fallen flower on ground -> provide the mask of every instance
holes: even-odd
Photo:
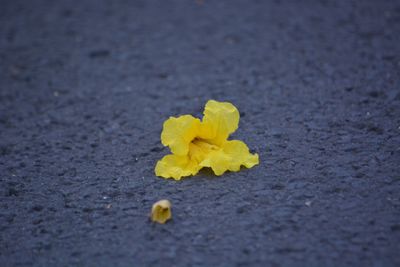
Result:
[[[171,210],[171,205],[170,201],[166,200],[160,200],[153,204],[151,214],[151,219],[153,222],[157,222],[163,224],[172,217]]]
[[[251,154],[248,147],[244,142],[237,140],[228,140],[229,135],[236,131],[239,121],[239,112],[235,106],[227,102],[220,102],[213,100],[209,100],[206,104],[202,121],[190,115],[184,115],[177,117],[171,117],[164,122],[161,138],[162,145],[169,147],[172,153],[163,157],[157,164],[155,168],[155,172],[157,176],[179,180],[183,177],[197,174],[199,170],[205,167],[210,167],[217,176],[221,175],[227,171],[239,171],[241,166],[251,168],[259,163],[259,158],[258,154]]]

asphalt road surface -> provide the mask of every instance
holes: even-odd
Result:
[[[400,1],[252,1],[193,0],[159,1],[81,1],[2,0],[0,11],[0,266],[394,266],[400,265]],[[240,127],[233,137],[245,141],[252,151],[260,154],[260,164],[253,168],[216,177],[208,170],[179,182],[156,177],[153,170],[158,159],[170,152],[159,143],[162,124],[170,116],[189,114],[200,117],[205,103],[210,99],[232,102],[241,112]],[[147,217],[153,202],[166,198],[173,203],[173,219],[164,225],[152,224]]]

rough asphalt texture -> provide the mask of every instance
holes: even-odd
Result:
[[[396,1],[126,1],[48,1],[2,0],[0,11],[0,266],[400,266],[400,3]],[[260,166],[216,177],[205,171],[194,177],[177,182],[156,177],[153,171],[156,161],[169,152],[159,143],[162,124],[169,116],[185,114],[200,115],[208,99],[233,102],[241,112],[240,128],[232,137],[244,140],[261,158]],[[153,202],[166,197],[173,203],[173,220],[165,225],[155,225],[149,222],[148,215]]]

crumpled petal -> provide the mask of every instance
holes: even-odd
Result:
[[[232,141],[228,141],[223,145],[223,149],[226,154],[230,156],[230,162],[228,170],[233,171],[238,171],[240,170],[240,166],[245,166],[246,168],[250,168],[258,164],[259,164],[259,157],[257,153],[253,154],[250,153],[249,150],[248,146],[243,142],[238,140],[230,140]]]
[[[176,180],[180,180],[183,177],[197,174],[201,168],[196,161],[190,159],[188,155],[182,156],[170,154],[165,156],[159,161],[157,163],[155,170],[156,175],[166,178],[172,178]]]
[[[247,146],[244,142],[237,140],[233,140],[231,141],[227,141],[223,144],[222,148],[217,150],[213,150],[208,153],[205,158],[200,164],[200,166],[205,167],[211,167],[216,175],[221,175],[228,170],[231,171],[239,171],[242,165],[248,168],[250,168],[259,163],[259,158],[258,154],[251,154]]]
[[[207,154],[205,159],[200,163],[200,166],[205,167],[210,167],[217,176],[221,175],[228,170],[230,157],[221,149],[210,152],[210,153]]]
[[[157,222],[163,224],[172,217],[171,210],[171,205],[170,201],[166,200],[160,200],[153,204],[152,209],[151,215],[151,219],[153,222]]]
[[[230,103],[226,102],[218,102],[214,100],[209,100],[206,104],[204,111],[204,116],[200,127],[198,136],[203,139],[211,140],[210,142],[217,145],[221,145],[225,142],[229,135],[235,131],[238,127],[239,120],[240,116],[239,112],[235,106]]]
[[[189,144],[197,135],[200,123],[200,120],[190,115],[185,115],[177,117],[171,117],[163,123],[163,130],[161,134],[161,141],[164,146],[168,146],[173,154],[178,155],[187,155],[189,148]]]

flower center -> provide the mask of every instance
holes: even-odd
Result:
[[[191,143],[196,146],[202,149],[209,150],[217,150],[219,147],[210,143],[206,140],[205,139],[195,138]]]
[[[196,160],[196,161],[200,162],[204,159],[206,155],[213,151],[220,149],[219,147],[215,145],[208,142],[207,140],[199,138],[195,138],[189,145],[189,157]]]

